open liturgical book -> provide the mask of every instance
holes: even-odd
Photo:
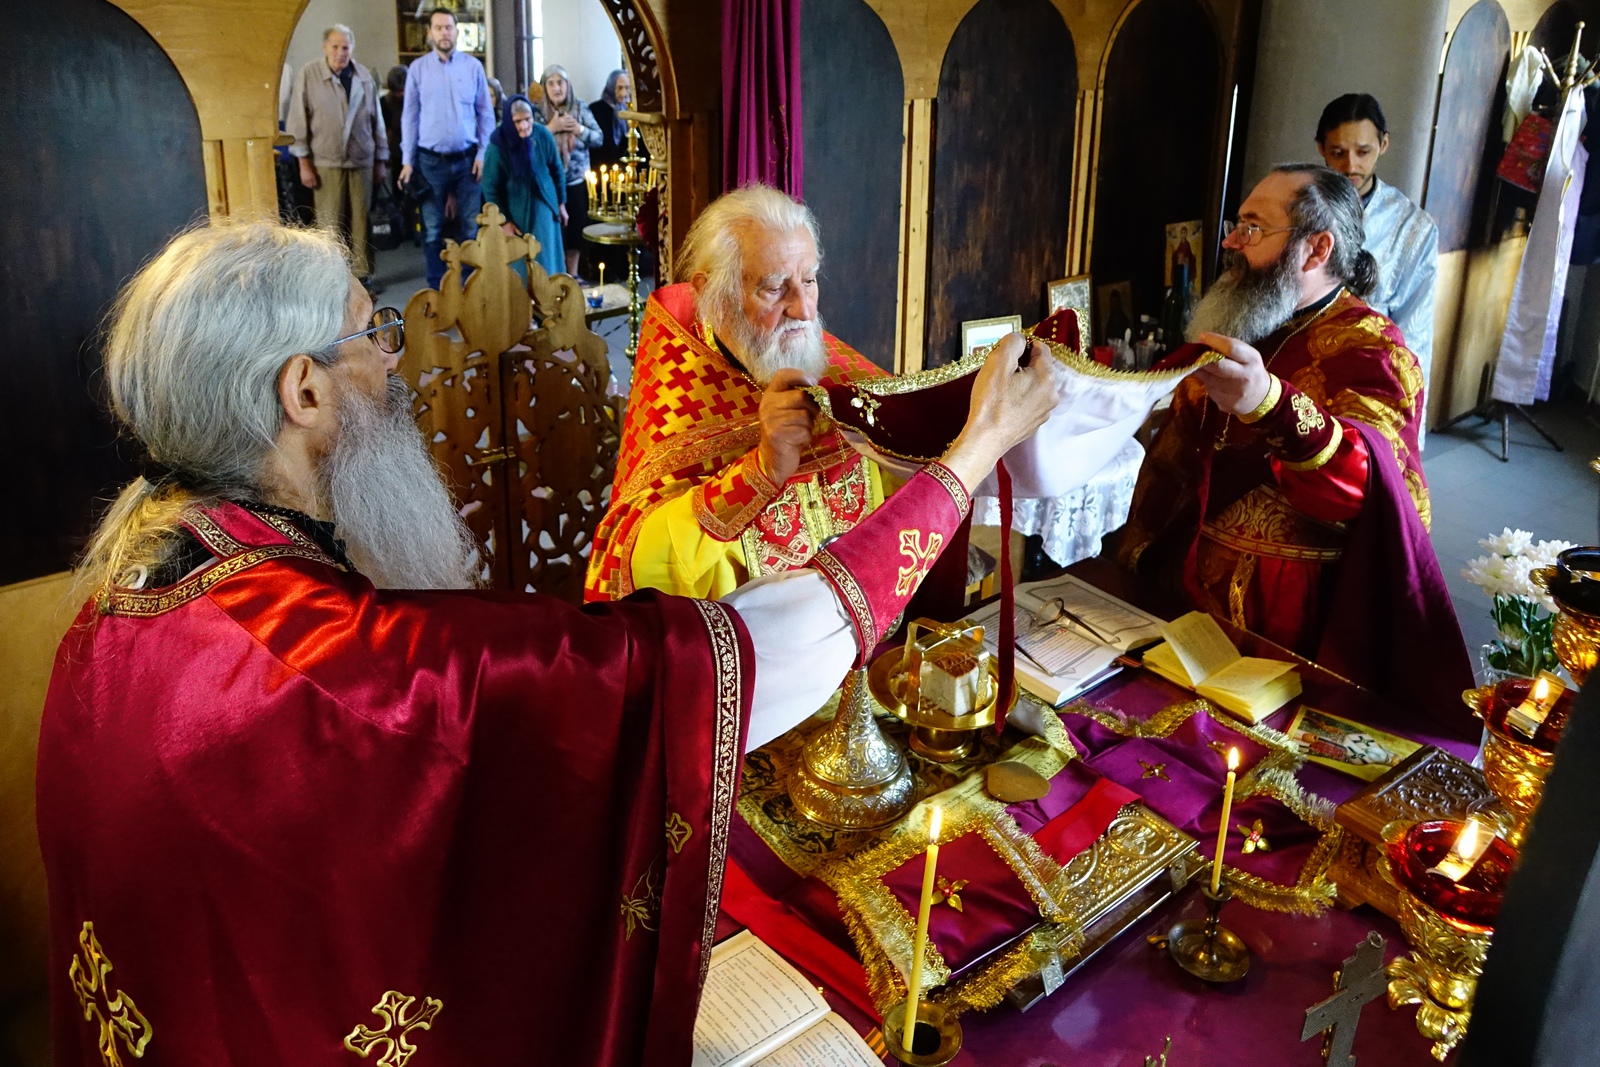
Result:
[[[714,946],[694,1032],[693,1067],[882,1067],[880,1059],[843,1019],[833,1012],[817,988],[748,929]]]
[[[1213,617],[1197,610],[1161,627],[1165,641],[1144,653],[1143,666],[1175,683],[1187,687],[1235,715],[1252,723],[1259,723],[1301,693],[1301,680],[1289,662],[1242,656]]]
[[[1115,661],[1131,648],[1160,637],[1162,621],[1068,574],[1058,578],[1016,586],[1016,642],[1019,653],[1015,661],[1016,676],[1024,690],[1057,707],[1119,671]],[[967,623],[985,627],[985,641],[993,654],[998,654],[1000,603],[995,602],[968,616]],[[1035,619],[1051,615],[1056,599],[1074,619],[1064,616],[1058,621],[1039,624]]]

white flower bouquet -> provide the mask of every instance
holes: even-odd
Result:
[[[1545,541],[1534,543],[1530,532],[1506,528],[1498,535],[1478,541],[1487,554],[1468,561],[1461,574],[1492,598],[1491,616],[1499,636],[1485,648],[1485,666],[1517,676],[1533,677],[1541,670],[1554,670],[1558,664],[1552,648],[1552,630],[1556,606],[1550,595],[1531,580],[1533,570],[1554,565],[1557,554],[1573,546],[1569,542]]]

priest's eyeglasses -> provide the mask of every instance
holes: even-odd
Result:
[[[1112,644],[1111,640],[1096,629],[1080,616],[1067,608],[1063,598],[1058,596],[1046,601],[1033,615],[1033,626],[1030,634],[1036,633],[1048,627],[1067,623],[1082,629],[1095,639],[1105,644]]]
[[[392,307],[384,307],[374,311],[369,328],[337,339],[329,345],[330,349],[348,341],[371,335],[380,350],[387,354],[399,353],[404,344],[404,321],[399,311]]]
[[[1223,227],[1226,234],[1237,238],[1242,245],[1252,246],[1258,243],[1264,235],[1291,231],[1295,227],[1262,227],[1252,222],[1240,221],[1236,222],[1224,221]]]

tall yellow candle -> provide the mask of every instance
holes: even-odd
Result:
[[[593,203],[596,199],[597,185],[597,178],[594,170],[588,170],[585,175],[589,200]]]
[[[942,824],[942,812],[940,807],[934,806],[931,813],[928,848],[926,852],[923,882],[915,933],[912,967],[909,978],[908,997],[902,1037],[902,1047],[912,1050],[920,1002],[920,988],[939,847],[938,840]]]
[[[608,173],[603,165],[599,173],[600,191],[600,201],[603,207],[609,198],[608,181]]]
[[[1230,748],[1228,755],[1228,770],[1225,787],[1222,811],[1214,857],[1211,884],[1212,895],[1219,893],[1223,858],[1227,838],[1239,756],[1236,748]]]

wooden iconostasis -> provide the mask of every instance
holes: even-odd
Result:
[[[1167,224],[1203,221],[1202,275],[1209,281],[1225,181],[1228,126],[1241,40],[1253,49],[1256,19],[1247,0],[1146,0],[1073,3],[1029,0],[806,0],[801,11],[806,200],[818,216],[825,254],[820,309],[829,329],[886,369],[932,367],[958,357],[962,321],[1016,314],[1028,325],[1045,316],[1048,281],[1090,273],[1095,286],[1128,282],[1137,312],[1158,316],[1163,295]]]

